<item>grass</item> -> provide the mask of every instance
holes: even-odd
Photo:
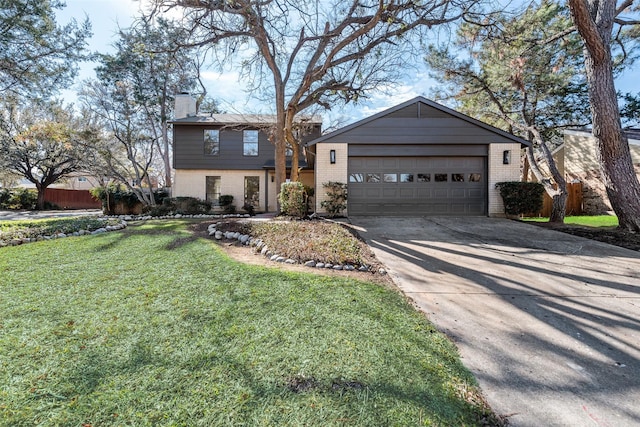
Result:
[[[565,217],[565,224],[592,227],[616,227],[619,225],[617,216],[607,215],[599,215],[597,216],[569,216]],[[524,221],[539,222],[548,222],[549,218],[539,217],[531,217],[529,218],[523,218]]]
[[[151,222],[98,236],[71,238],[0,248],[0,425],[185,426],[235,425],[322,426],[401,425],[478,425],[492,417],[479,397],[473,378],[460,362],[455,347],[397,293],[371,283],[243,265],[230,260],[212,242],[189,233],[189,221]]]

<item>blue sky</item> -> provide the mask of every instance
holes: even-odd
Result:
[[[141,6],[141,1],[125,0],[66,0],[67,6],[62,10],[57,11],[57,19],[60,24],[66,23],[73,18],[81,22],[87,16],[91,22],[94,34],[89,44],[89,50],[106,53],[112,49],[110,45],[116,40],[118,27],[125,28],[129,25]],[[377,93],[371,95],[369,100],[360,103],[357,107],[337,108],[324,116],[325,127],[337,124],[344,125],[405,101],[419,95],[429,97],[433,86],[438,84],[428,77],[426,69],[417,63],[418,71],[410,74],[389,94]],[[248,98],[247,94],[243,92],[243,86],[239,81],[237,73],[230,71],[223,73],[209,71],[204,74],[204,80],[210,95],[221,103],[221,108],[228,112],[270,113],[270,106]],[[616,83],[619,91],[636,93],[640,91],[640,64],[636,64],[635,68],[626,70]],[[93,69],[96,64],[86,63],[82,64],[78,81],[94,77]],[[63,97],[70,102],[75,101],[75,86],[63,93]]]

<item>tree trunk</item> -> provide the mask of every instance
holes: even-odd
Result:
[[[552,199],[552,208],[549,220],[552,223],[564,223],[564,219],[566,214],[566,205],[568,197],[566,182],[562,176],[558,171],[553,158],[544,141],[540,140],[539,143],[547,160],[551,174],[556,182],[556,186],[554,186],[550,179],[546,178],[542,172],[535,157],[532,146],[527,148],[527,159],[530,169],[534,174],[539,182],[543,185],[546,192]]]
[[[37,201],[36,206],[37,210],[44,210],[45,206],[45,195],[46,187],[43,186],[39,184],[36,185],[37,191]]]
[[[628,142],[622,131],[611,65],[611,60],[598,64],[587,54],[586,63],[593,121],[593,135],[596,139],[598,158],[601,168],[602,180],[612,207],[618,218],[620,227],[635,231],[640,231],[640,186],[633,165]]]
[[[276,82],[276,120],[274,133],[275,159],[275,173],[276,195],[279,195],[281,190],[282,185],[286,180],[286,149],[285,126],[285,98],[283,85]],[[280,207],[279,197],[276,197],[276,213],[279,214],[281,210]]]
[[[590,0],[588,5],[584,0],[570,0],[570,5],[573,19],[585,43],[585,67],[589,93],[593,127],[593,135],[596,139],[598,158],[601,168],[602,180],[612,207],[618,218],[620,227],[635,231],[640,231],[640,184],[634,170],[628,142],[622,131],[613,75],[610,42],[615,14],[616,2],[612,0],[597,2]]]

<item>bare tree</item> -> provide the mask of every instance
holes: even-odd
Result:
[[[291,179],[297,181],[300,146],[294,135],[295,117],[310,107],[319,105],[327,109],[338,103],[356,102],[371,90],[387,87],[399,77],[412,58],[411,35],[413,31],[458,20],[476,1],[432,0],[421,2],[409,0],[355,0],[351,1],[281,0],[239,0],[231,2],[212,0],[156,0],[153,13],[162,13],[172,10],[181,12],[183,26],[191,33],[190,46],[210,46],[212,55],[227,61],[238,59],[245,77],[254,91],[260,90],[272,100],[276,118],[272,141],[275,146],[275,179],[278,189],[286,177],[286,146],[293,148]]]
[[[637,31],[640,21],[624,18],[624,13],[629,11],[634,2],[630,0],[625,0],[618,3],[614,0],[568,0],[574,23],[584,42],[585,67],[589,91],[592,119],[593,135],[596,139],[598,155],[604,184],[612,207],[618,217],[620,227],[635,231],[640,231],[640,184],[634,170],[627,138],[622,131],[618,102],[614,82],[613,61],[611,48],[615,24],[635,26]]]

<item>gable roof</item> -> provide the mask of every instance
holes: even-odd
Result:
[[[497,135],[508,140],[518,143],[524,146],[531,146],[530,142],[524,139],[511,134],[495,127],[437,103],[421,96],[419,96],[390,108],[337,130],[329,133],[309,142],[308,146],[323,142],[327,142],[345,134],[353,130],[364,126],[376,120],[384,118],[400,111],[415,104],[423,104],[437,111],[440,118],[451,117],[459,119]]]

